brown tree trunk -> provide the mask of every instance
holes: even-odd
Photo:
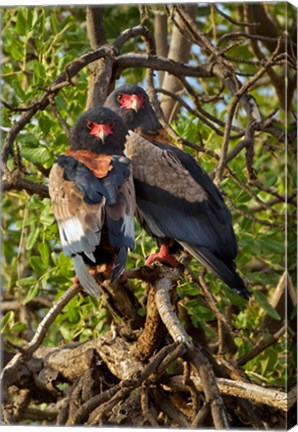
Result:
[[[168,53],[169,47],[167,39],[168,35],[168,20],[166,14],[160,11],[157,11],[154,18],[154,36],[156,49],[156,53],[158,56],[167,57]],[[165,74],[163,71],[159,71],[159,84],[161,88],[162,86]]]
[[[101,59],[89,65],[90,76],[90,80],[86,105],[86,109],[88,109],[103,104],[106,98],[112,72],[113,59],[110,56],[109,58]],[[91,47],[94,50],[100,47],[106,43],[106,38],[103,23],[103,19],[101,7],[95,6],[89,6],[86,13],[87,31]]]
[[[192,44],[182,35],[179,29],[175,26],[173,30],[169,51],[168,58],[177,61],[185,63],[188,61]],[[179,111],[180,107],[179,103],[165,95],[161,95],[161,107],[164,113],[165,117],[169,122],[174,120]],[[175,93],[175,94],[182,90],[183,86],[176,77],[166,72],[163,79],[162,86],[165,90]],[[186,8],[187,12],[192,16],[195,16],[197,8],[197,5],[187,5]],[[182,25],[180,17],[177,17],[177,24]]]

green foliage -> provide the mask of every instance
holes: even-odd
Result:
[[[240,330],[244,338],[236,338],[239,356],[253,348],[244,337],[254,340],[255,332],[266,313],[279,322],[281,318],[268,302],[285,268],[285,228],[283,218],[276,217],[274,211],[284,216],[286,209],[284,202],[270,206],[271,195],[253,185],[247,185],[245,155],[242,151],[229,165],[235,177],[226,177],[221,184],[222,191],[229,197],[234,206],[227,202],[233,215],[233,222],[239,245],[237,265],[254,294],[248,304],[224,286],[215,276],[207,274],[206,281],[217,301],[220,312],[225,315],[232,307],[231,324]],[[86,33],[85,8],[73,7],[44,7],[24,8],[3,9],[3,35],[2,98],[13,107],[25,108],[44,93],[43,88],[51,83],[64,69],[67,63],[90,49]],[[27,192],[13,190],[5,193],[2,206],[2,225],[3,247],[2,273],[4,298],[18,300],[23,305],[33,304],[40,296],[52,303],[71,285],[74,274],[71,260],[63,254],[49,198],[30,196]],[[57,155],[66,150],[67,138],[50,106],[37,114],[16,139],[15,155],[19,153],[25,178],[41,184],[47,185],[47,174]],[[90,340],[99,336],[108,330],[111,318],[103,302],[99,303],[89,297],[76,296],[68,304],[52,325],[43,344],[55,346],[63,342]],[[254,169],[263,185],[281,195],[285,194],[285,146],[264,133],[256,137]],[[287,378],[286,358],[290,355],[288,375],[293,371],[295,356],[290,354],[292,347],[280,342],[269,348],[245,365],[245,370],[255,382],[283,387]],[[214,328],[215,315],[203,299],[199,287],[185,278],[179,284],[180,303],[187,312],[194,327],[202,329],[210,340],[217,338]],[[202,121],[183,111],[172,126],[180,135],[219,156],[223,138]],[[59,113],[70,127],[85,108],[88,83],[88,69],[84,68],[74,80],[74,85],[61,90],[55,100]],[[120,32],[139,23],[139,12],[136,6],[104,7],[105,28],[109,42],[113,42]],[[32,323],[21,322],[19,311],[8,311],[2,318],[1,331],[5,339],[17,344],[23,344],[29,324],[34,331],[49,307],[34,310]],[[142,266],[145,257],[156,250],[156,244],[137,226],[135,251],[130,255],[129,268]],[[213,21],[208,19],[211,13],[210,5],[202,5],[199,21],[205,34],[217,29],[217,38],[231,31],[231,24],[213,12]],[[270,84],[265,84],[252,92],[262,111],[265,118],[278,108],[278,100]],[[231,95],[225,89],[222,94],[224,100],[212,104],[202,102],[202,108],[225,123],[227,116],[227,108]],[[212,96],[219,92],[221,83],[216,78],[203,80],[191,79],[196,91]],[[193,155],[208,173],[212,173],[218,160],[210,154],[185,147],[185,151]],[[19,119],[20,114],[4,107],[2,121],[4,138],[7,130]],[[145,70],[133,67],[124,73],[120,80],[138,83],[144,79]],[[239,45],[229,51],[229,55],[246,59],[252,58],[248,45]],[[123,52],[141,52],[145,48],[141,39],[132,39],[125,46]],[[134,282],[133,292],[142,304],[145,286],[142,282]],[[235,124],[243,129],[246,125],[246,115],[240,108]],[[254,65],[242,63],[238,71],[248,74],[257,72]],[[283,3],[270,4],[282,24]],[[258,272],[253,265],[256,259],[266,264],[268,271]],[[195,49],[192,53],[192,62],[202,63],[202,53]],[[193,260],[189,269],[196,275],[200,274],[201,266]],[[234,10],[228,3],[220,7],[237,20]],[[232,131],[230,150],[240,141]],[[268,203],[268,208],[255,209],[261,202]],[[147,25],[152,28],[152,10]],[[295,263],[291,262],[291,271],[295,273]],[[139,310],[139,315],[145,315],[144,307]],[[296,250],[293,238],[289,246]],[[294,190],[294,177],[289,186]]]

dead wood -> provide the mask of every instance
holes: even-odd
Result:
[[[9,424],[21,421],[36,414],[36,418],[41,419],[37,404],[52,401],[54,407],[49,415],[42,417],[46,422],[69,425],[83,424],[90,425],[116,425],[155,426],[169,423],[181,427],[205,424],[208,418],[217,429],[228,428],[228,412],[234,407],[229,398],[236,398],[238,406],[248,404],[245,409],[251,412],[254,403],[272,406],[284,410],[293,404],[295,397],[292,390],[288,404],[287,395],[281,391],[265,389],[243,380],[241,373],[236,379],[218,378],[213,371],[222,369],[219,365],[216,369],[199,345],[195,347],[179,321],[171,302],[171,293],[181,274],[181,269],[171,269],[158,266],[152,269],[136,271],[144,278],[154,275],[151,279],[152,290],[150,302],[155,303],[155,307],[149,312],[155,320],[157,310],[166,330],[174,341],[172,345],[163,337],[165,346],[160,349],[156,335],[152,338],[147,329],[140,333],[139,340],[131,338],[125,339],[125,331],[122,336],[109,333],[94,341],[72,344],[53,348],[40,346],[26,354],[26,349],[22,349],[9,363],[2,373],[2,386],[4,398],[2,408],[3,420]],[[146,354],[147,361],[141,360],[138,349],[147,342],[150,347],[155,347],[156,355]],[[169,365],[175,365],[176,372],[171,378],[165,373]],[[252,420],[255,414],[250,416],[254,425],[259,427],[264,426],[258,419]],[[36,406],[29,407],[28,402],[33,396]],[[192,402],[192,409],[184,403],[185,397]],[[240,423],[243,416],[241,408],[238,412]],[[16,402],[15,393],[24,396]],[[184,369],[185,376],[180,375]]]
[[[139,337],[137,342],[135,355],[139,358],[145,360],[150,357],[155,350],[159,347],[161,343],[164,339],[166,335],[166,329],[162,322],[157,309],[155,301],[155,288],[149,285],[148,289],[147,298],[147,308],[146,319],[144,329]]]
[[[278,408],[286,412],[296,401],[295,392],[295,387],[288,393],[283,392],[275,389],[266,388],[247,382],[236,381],[224,378],[217,378],[217,383],[222,395],[230,395],[237,398],[241,398],[264,404],[273,407]],[[185,385],[183,381],[183,377],[178,375],[171,378],[167,378],[164,384],[164,389],[179,390],[185,389]],[[197,390],[202,391],[203,388],[201,380],[198,376],[191,375],[190,379],[192,380]]]

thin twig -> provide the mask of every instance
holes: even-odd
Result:
[[[190,425],[188,421],[186,416],[177,408],[163,392],[155,388],[152,392],[157,406],[159,406],[162,411],[170,418],[181,427],[189,429]]]
[[[272,208],[275,204],[284,203],[286,199],[285,195],[281,201],[281,199],[276,197],[271,199],[266,203],[272,210]],[[260,212],[266,210],[263,205],[255,205],[250,207],[249,206],[249,210],[254,213]],[[290,199],[290,200],[295,197],[296,197],[296,194],[294,194],[288,198]]]
[[[187,33],[190,40],[194,43],[198,44],[204,50],[206,54],[211,55],[217,56],[218,52],[216,48],[199,28],[196,23],[194,19],[189,15],[184,5],[181,4],[174,7],[175,11],[177,11],[182,20],[184,24],[183,28],[179,27],[176,20],[173,17],[173,21],[183,34]]]
[[[254,358],[265,350],[269,347],[277,342],[281,336],[285,335],[286,331],[286,325],[284,325],[276,332],[267,339],[266,340],[262,340],[255,346],[249,351],[243,355],[237,360],[237,365],[242,366]]]
[[[200,103],[196,93],[193,87],[188,82],[184,77],[179,77],[179,81],[181,82],[188,92],[196,107],[196,110],[193,110],[193,114],[210,126],[209,120],[217,124],[222,127],[225,127],[225,122],[219,119],[203,109]],[[234,136],[231,136],[231,139],[238,139],[245,133],[238,127],[232,125],[232,129],[236,132],[238,132],[238,134]],[[222,136],[224,134],[216,128],[212,124],[211,126],[218,134]],[[171,97],[175,97],[173,94]],[[185,105],[186,109],[188,107]],[[163,91],[165,90],[160,90]]]
[[[55,115],[59,122],[67,137],[68,137],[70,129],[67,124],[66,122],[61,115],[59,111],[55,102],[54,98],[51,97],[50,100],[51,107]]]
[[[186,346],[185,345],[180,343],[178,344],[176,343],[174,348],[165,355],[153,376],[154,376],[154,380],[158,381],[159,379],[164,373],[169,364],[173,363],[177,358],[182,358],[186,352],[187,350]]]
[[[50,326],[56,318],[61,312],[63,308],[67,305],[72,298],[80,292],[79,286],[73,285],[66,291],[52,307],[40,323],[36,331],[34,336],[28,345],[26,349],[26,358],[30,358],[36,349],[40,346],[43,341],[46,334]]]
[[[143,386],[141,390],[141,405],[142,411],[144,416],[152,427],[158,427],[159,425],[156,419],[153,415],[149,407],[148,388],[144,386]]]
[[[220,15],[226,19],[233,24],[234,24],[238,26],[246,26],[255,27],[260,25],[259,23],[255,23],[243,22],[238,21],[234,19],[228,15],[226,14],[217,7],[216,4],[212,4],[212,5],[218,13]]]
[[[248,342],[247,338],[239,331],[239,329],[232,325],[228,318],[223,315],[217,305],[216,299],[214,297],[210,290],[209,290],[205,280],[203,272],[198,279],[188,270],[188,271],[191,275],[192,279],[202,288],[204,295],[208,304],[218,320],[222,322],[231,333],[236,335],[239,338],[244,340]]]
[[[157,91],[161,93],[169,96],[173,99],[177,101],[184,107],[192,114],[201,120],[213,130],[220,136],[223,136],[223,133],[209,121],[208,121],[206,117],[212,117],[214,117],[209,114],[206,115],[206,112],[204,110],[200,109],[200,111],[194,109],[180,96],[179,95],[164,89],[157,89]],[[221,121],[217,119],[217,123],[221,124]],[[204,111],[204,116],[202,115],[201,111]],[[222,123],[222,127],[224,125],[223,121]],[[214,118],[211,119],[215,122]],[[183,82],[182,80],[179,81]]]
[[[271,187],[267,187],[265,186],[256,179],[252,179],[251,178],[250,183],[259,189],[268,193],[274,196],[280,200],[282,200],[283,199],[281,195],[275,189]]]
[[[221,193],[224,197],[229,203],[231,207],[235,209],[235,211],[248,219],[261,225],[270,227],[271,228],[278,228],[283,231],[284,231],[285,227],[283,225],[273,222],[269,222],[265,220],[258,218],[236,206],[232,199],[221,189]]]
[[[148,41],[150,41],[150,45],[154,47],[154,40],[151,33],[147,27],[143,25],[139,25],[125,30],[117,37],[113,44],[113,45],[118,51],[119,52],[123,46],[128,40],[137,36],[142,36]]]
[[[231,127],[234,115],[236,108],[241,98],[249,89],[272,65],[276,56],[280,50],[281,42],[281,38],[279,38],[276,48],[268,60],[257,72],[254,76],[240,87],[237,91],[229,107],[227,121],[224,136],[221,152],[220,160],[217,167],[216,172],[215,183],[219,184],[222,178],[225,167],[227,162],[226,162],[228,147],[230,136]],[[255,113],[254,112],[254,108],[253,106],[251,114]],[[251,150],[253,147],[251,143]],[[262,119],[256,119],[259,121]],[[249,128],[247,131],[249,132]]]
[[[202,425],[205,419],[208,415],[210,411],[210,403],[207,403],[205,402],[202,407],[197,413],[195,417],[192,422],[191,427],[195,429]]]
[[[233,32],[231,33],[226,33],[219,38],[217,42],[217,45],[220,45],[223,41],[227,39],[239,38],[245,38],[253,40],[267,41],[272,42],[277,42],[278,38],[273,38],[260,35],[254,35],[244,32]]]
[[[193,66],[172,60],[165,57],[159,56],[149,56],[146,54],[133,53],[128,53],[117,56],[115,61],[114,68],[114,78],[119,77],[125,69],[132,67],[142,67],[161,70],[162,71],[166,71],[176,76],[184,75],[187,76],[199,77],[203,78],[212,77],[213,75],[210,69],[210,65],[206,64],[199,65]]]
[[[31,110],[33,105],[31,105],[27,107],[14,107],[2,99],[0,101],[3,106],[13,112],[25,112]]]
[[[276,211],[273,209],[271,205],[261,200],[248,186],[244,184],[230,168],[227,168],[227,176],[228,176],[243,190],[254,199],[254,200],[260,204],[260,206],[267,210],[271,211],[274,216],[284,218],[284,215],[280,214]]]

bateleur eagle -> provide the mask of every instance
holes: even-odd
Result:
[[[249,293],[243,281],[236,271],[234,260],[237,254],[237,244],[232,225],[231,215],[218,189],[207,174],[199,165],[193,157],[171,144],[150,103],[147,93],[140,86],[128,84],[120,87],[115,90],[108,96],[104,105],[118,113],[131,131],[126,143],[127,155],[132,160],[137,208],[137,216],[141,224],[149,234],[155,238],[160,246],[160,254],[154,254],[146,261],[147,265],[156,260],[173,264],[173,257],[168,253],[174,250],[177,243],[189,252],[205,266],[211,270],[234,291],[245,299],[249,299]]]
[[[71,130],[69,140],[69,149],[57,159],[51,170],[49,178],[49,191],[55,216],[58,224],[61,242],[65,255],[71,256],[76,274],[81,285],[92,296],[99,297],[99,289],[94,278],[90,274],[86,265],[93,267],[104,264],[111,274],[111,281],[115,281],[122,273],[126,263],[128,248],[133,249],[134,245],[134,227],[135,195],[132,177],[132,166],[130,161],[124,154],[125,142],[127,129],[119,115],[107,108],[99,107],[87,111],[79,117]]]

